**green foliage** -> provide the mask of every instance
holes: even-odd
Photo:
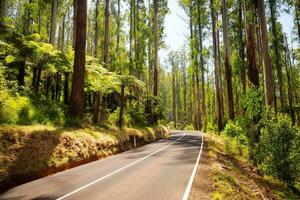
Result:
[[[13,124],[28,125],[37,123],[41,124],[45,124],[64,125],[64,112],[53,103],[45,100],[31,100],[30,98],[22,96],[15,96],[17,97],[12,96],[7,92],[1,91],[0,104],[0,124]]]
[[[263,92],[259,89],[256,88],[252,88],[248,90],[246,94],[243,98],[241,103],[245,111],[245,116],[246,120],[253,121],[257,122],[264,111],[265,110],[263,102]]]
[[[102,122],[102,125],[106,126],[104,127],[116,128],[118,124],[120,108],[118,108],[112,113],[110,113],[108,119]],[[123,127],[132,127],[133,123],[132,125],[132,119],[129,114],[125,112],[123,116]]]
[[[230,120],[231,121],[228,121],[222,133],[222,134],[226,134],[224,135],[234,138],[242,144],[246,145],[248,142],[247,138],[243,129],[240,125],[238,120],[234,122]]]
[[[126,112],[130,117],[130,120],[132,124],[143,126],[147,124],[146,115],[145,117],[144,110],[140,108],[144,108],[141,106],[136,105],[135,107],[129,107]]]
[[[11,96],[7,93],[2,93],[0,108],[0,123],[15,124],[26,124],[31,123],[33,119],[35,114],[35,110],[32,105],[29,98],[25,97],[15,97]]]
[[[268,110],[264,116],[264,126],[261,137],[260,136],[259,151],[260,163],[262,170],[266,173],[276,177],[290,185],[293,185],[296,180],[300,177],[300,169],[299,165],[300,161],[300,137],[299,133],[296,129],[292,124],[290,118],[283,114],[276,114],[272,111]]]
[[[242,134],[242,128],[236,125],[235,124],[234,122],[230,121],[228,121],[224,130],[223,133],[231,137],[235,137],[241,134]]]

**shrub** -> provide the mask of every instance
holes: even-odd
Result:
[[[263,119],[264,127],[260,138],[259,149],[258,154],[261,168],[265,173],[276,177],[285,182],[289,185],[293,185],[296,180],[300,177],[299,169],[300,157],[300,141],[299,133],[292,124],[290,118],[285,115],[281,114],[276,114],[272,111],[267,111]]]
[[[227,135],[228,136],[232,137],[236,137],[240,135],[241,133],[242,135],[242,128],[238,126],[232,121],[228,121],[224,130],[223,133]]]
[[[5,124],[13,124],[28,125],[36,123],[44,124],[63,125],[64,123],[64,114],[63,110],[58,107],[55,103],[45,100],[32,100],[27,97],[21,96],[15,96],[17,97],[11,96],[7,91],[0,91],[0,123]]]
[[[126,112],[130,117],[131,119],[132,124],[141,125],[146,125],[146,121],[147,121],[144,113],[142,109],[138,109],[140,108],[136,106],[137,107],[131,108],[133,107],[129,107]]]
[[[13,97],[11,96],[7,93],[2,93],[3,97],[5,98],[1,98],[0,113],[0,123],[15,124],[29,124],[31,123],[33,119],[35,114],[35,110],[28,97]]]
[[[51,124],[60,126],[64,125],[65,121],[65,115],[64,110],[57,105],[57,102],[48,101],[47,99],[33,99],[32,102],[33,103],[35,108],[36,108],[36,112],[34,121],[35,121],[41,124]]]
[[[228,121],[222,133],[223,134],[227,136],[231,137],[235,139],[240,143],[244,145],[246,145],[248,142],[247,138],[245,134],[245,132],[238,122],[239,121],[234,122],[230,120],[231,121]]]

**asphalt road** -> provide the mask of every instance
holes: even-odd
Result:
[[[170,137],[147,145],[103,159],[68,170],[40,179],[27,183],[11,189],[0,195],[0,199],[67,199],[71,199],[86,200],[91,199],[102,200],[161,200],[165,200],[188,199],[189,194],[199,161],[201,156],[202,147],[203,143],[201,134],[196,132],[175,132]]]

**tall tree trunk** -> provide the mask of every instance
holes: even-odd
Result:
[[[105,28],[104,33],[105,31],[104,46],[103,57],[104,67],[107,68],[108,68],[108,62],[109,40],[109,17],[110,15],[109,10],[109,6],[110,0],[105,0]]]
[[[257,1],[257,7],[261,26],[262,40],[262,50],[264,62],[265,67],[264,67],[265,87],[265,97],[266,105],[270,106],[276,109],[275,100],[274,80],[273,79],[273,72],[270,55],[269,53],[268,38],[267,24],[266,20],[265,9],[264,1]]]
[[[65,72],[64,75],[64,104],[67,105],[69,104],[69,72]]]
[[[99,12],[99,4],[100,0],[96,0],[95,9],[95,29],[94,44],[94,57],[97,58],[98,58],[98,48],[99,32],[98,24]]]
[[[254,10],[253,3],[250,1],[244,1],[244,7],[245,11],[244,13],[244,17],[246,32],[246,47],[247,65],[248,71],[247,69],[247,74],[249,79],[253,86],[257,87],[258,89],[259,85],[259,73],[256,62],[256,53],[255,51],[256,47],[255,43],[254,20]]]
[[[148,12],[149,17],[148,22],[148,30],[149,28],[148,35],[149,33],[148,38],[148,45],[147,43],[148,47],[148,91],[151,91],[152,85],[151,77],[152,73],[152,41],[151,37],[152,39],[151,28],[151,18],[150,20],[151,12],[151,0],[149,0],[149,6],[148,4],[149,10],[149,14]]]
[[[220,93],[221,106],[221,110],[222,116],[223,116],[225,112],[224,111],[224,104],[223,89],[222,72],[222,62],[221,58],[220,43],[219,29],[217,29],[217,39],[216,37],[217,43],[216,41],[217,45],[217,49],[218,65],[218,75],[219,79]],[[216,22],[218,21],[217,19]]]
[[[123,126],[123,116],[125,105],[125,86],[123,85],[121,85],[121,89],[120,100],[120,109],[118,123],[119,128],[122,128]]]
[[[154,16],[153,20],[154,38],[154,53],[153,70],[153,94],[155,97],[158,96],[158,18],[158,4],[157,0],[153,0],[153,6]],[[157,116],[154,114],[153,119],[153,121],[156,125],[157,121]]]
[[[4,15],[5,9],[5,5],[6,1],[5,3],[6,0],[1,0],[0,3],[0,25],[4,22],[3,17],[4,19],[5,13]]]
[[[186,121],[187,105],[187,81],[185,61],[185,52],[184,50],[182,57],[182,62],[181,64],[182,68],[183,80],[182,78],[183,84],[182,82],[183,86],[183,106],[184,114],[184,118]]]
[[[39,62],[37,69],[37,78],[35,84],[35,93],[38,94],[40,82],[41,78],[42,68],[41,64]]]
[[[73,42],[72,46],[74,50],[75,49],[76,37],[76,33],[77,25],[76,20],[77,22],[77,6],[78,8],[77,4],[77,0],[73,0]]]
[[[241,61],[241,69],[242,67],[241,75],[241,79],[243,91],[243,94],[246,94],[246,72],[245,55],[245,45],[243,33],[243,1],[241,0],[237,2],[239,2],[239,37],[239,45],[240,43],[239,50],[239,54]]]
[[[225,73],[227,85],[227,91],[228,105],[229,117],[230,119],[234,119],[234,102],[233,98],[232,81],[232,76],[230,58],[230,53],[229,42],[228,29],[227,10],[227,0],[222,0],[222,15],[223,31],[223,35],[225,55],[224,62],[225,60]]]
[[[291,66],[289,51],[289,48],[286,35],[285,36],[285,50],[286,48],[285,57],[285,68],[286,72],[287,78],[288,85],[287,83],[288,89],[288,95],[289,109],[289,113],[292,120],[293,124],[295,124],[295,114],[293,104],[293,97],[292,86],[291,81],[290,70],[287,69],[292,67]]]
[[[96,91],[94,94],[94,99],[93,116],[93,121],[96,126],[98,124],[100,120],[101,106],[101,95],[99,91]],[[94,56],[97,60],[98,56],[98,41],[99,33],[98,26],[99,8],[99,4],[100,0],[96,0],[95,9],[95,13],[96,17],[95,22],[95,27],[94,44]]]
[[[275,58],[275,62],[277,73],[278,82],[279,92],[280,98],[281,108],[282,110],[285,106],[285,98],[283,90],[282,70],[282,64],[281,57],[279,49],[279,39],[276,25],[277,21],[276,12],[277,7],[276,0],[269,0],[270,11],[271,15],[271,23],[273,39],[274,48]]]
[[[18,85],[21,86],[25,86],[25,61],[20,61],[18,64],[18,77],[17,75]]]
[[[206,111],[205,94],[205,84],[204,73],[205,75],[204,66],[203,49],[203,37],[202,28],[201,4],[200,0],[198,0],[197,3],[197,11],[198,25],[199,43],[199,50],[200,58],[201,76],[201,80],[202,84],[201,84],[202,102],[202,114],[204,122],[205,127],[206,125]]]
[[[176,81],[176,71],[175,67],[177,66],[173,65],[172,68],[172,117],[173,115],[172,119],[174,123],[176,129],[177,124],[176,111],[176,85],[175,87]]]
[[[212,33],[213,41],[213,47],[214,61],[215,71],[214,69],[215,77],[215,86],[216,90],[217,108],[217,112],[218,126],[218,130],[221,131],[223,127],[222,126],[222,122],[221,99],[220,88],[220,84],[218,72],[219,65],[217,51],[217,43],[216,24],[216,20],[214,4],[214,0],[210,0],[211,13],[212,25],[212,29],[213,35]]]
[[[121,14],[120,1],[121,0],[117,0],[117,39],[116,52],[118,57],[119,57],[119,53],[120,39],[120,34],[121,28],[120,30],[121,23],[120,12]],[[100,0],[96,0],[98,1]]]
[[[86,36],[86,29],[87,21],[86,23],[87,15],[87,0],[76,0],[77,6],[76,27],[81,27],[76,29],[75,54],[74,63],[74,69],[72,83],[72,87],[70,101],[68,116],[71,120],[73,119],[75,123],[80,123],[84,116],[84,89],[85,67],[85,58]]]
[[[65,52],[65,25],[66,15],[64,15],[62,20],[62,24],[61,37],[61,48],[62,52]]]
[[[133,49],[132,51],[133,47],[133,27],[134,29],[133,23],[133,19],[134,15],[133,14],[133,10],[135,5],[134,4],[134,0],[130,0],[130,20],[129,41],[129,74],[132,75],[133,71]]]
[[[297,27],[298,35],[298,39],[300,43],[300,1],[298,0],[294,0],[295,12],[295,22]]]
[[[58,0],[52,0],[52,4],[51,19],[51,24],[50,39],[50,45],[51,43],[54,47],[55,46],[55,42],[56,28],[56,24],[57,24],[56,20],[57,16],[57,12]]]
[[[190,37],[190,50],[191,60],[191,64],[193,67],[193,71],[191,76],[192,82],[191,81],[192,87],[192,100],[191,98],[192,103],[192,107],[193,123],[194,129],[198,130],[198,115],[197,110],[198,112],[197,105],[197,98],[196,79],[197,74],[196,69],[196,58],[194,48],[194,39],[193,20],[193,6],[191,1],[190,0],[189,11],[189,19]]]

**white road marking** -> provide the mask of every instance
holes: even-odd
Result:
[[[161,151],[174,144],[178,141],[182,139],[186,134],[183,134],[182,136],[175,141],[159,149],[144,157],[138,160],[123,167],[108,174],[96,180],[81,187],[63,196],[56,199],[56,200],[60,200],[64,199],[69,196],[82,190],[90,186],[107,178],[124,170],[132,166],[133,166],[138,163],[155,154],[156,154]]]
[[[201,156],[203,145],[203,135],[201,132],[202,139],[200,140],[202,140],[200,149],[197,159],[196,163],[194,167],[190,178],[184,194],[182,200],[188,200],[188,199],[192,185],[197,171]]]

